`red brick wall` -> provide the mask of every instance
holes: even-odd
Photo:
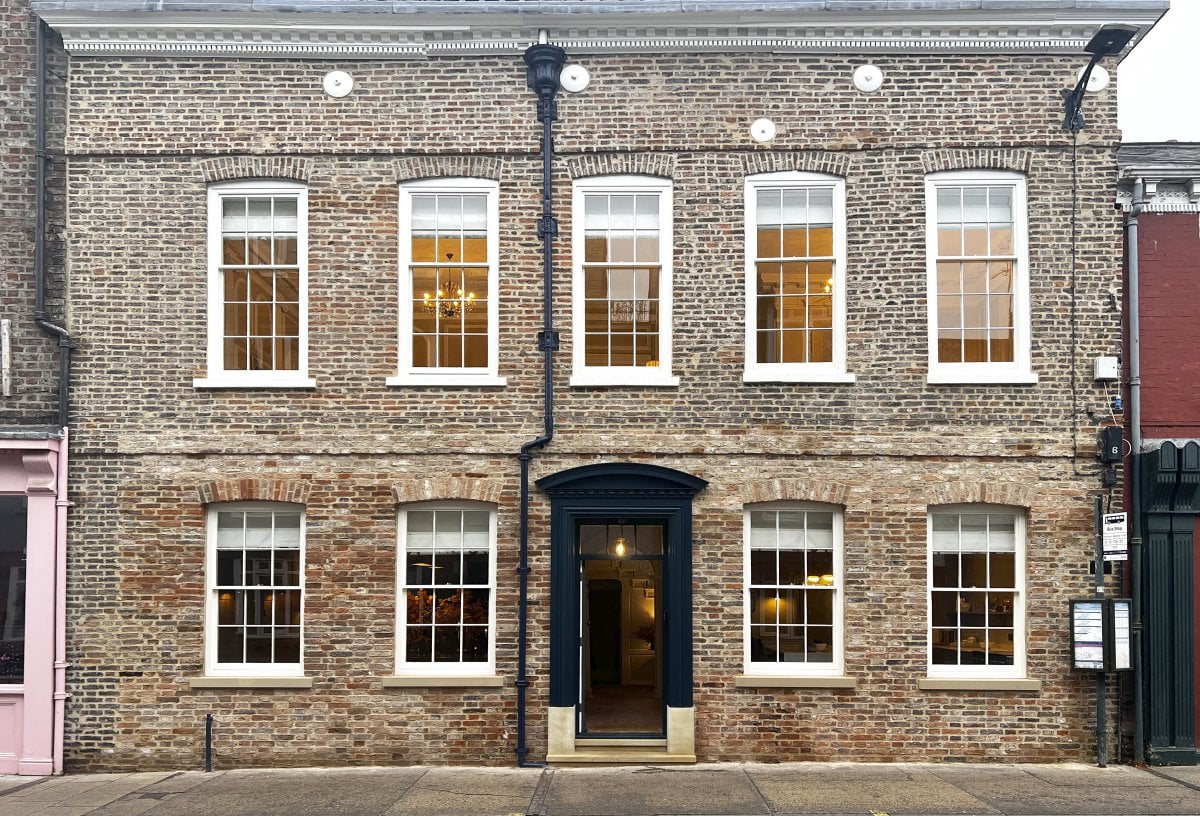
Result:
[[[1139,255],[1141,338],[1142,422],[1144,438],[1194,438],[1200,435],[1200,400],[1197,396],[1200,380],[1200,218],[1196,213],[1142,213],[1139,218]]]

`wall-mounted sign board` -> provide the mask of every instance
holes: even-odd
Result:
[[[1107,672],[1132,670],[1130,642],[1131,604],[1129,599],[1091,599],[1074,599],[1070,600],[1072,667],[1077,670]]]

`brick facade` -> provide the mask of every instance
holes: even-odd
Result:
[[[7,78],[1,95],[4,113],[4,166],[0,176],[0,230],[6,250],[0,255],[0,319],[10,321],[12,365],[10,394],[0,397],[0,427],[49,426],[57,422],[57,356],[55,340],[43,334],[33,322],[35,303],[34,268],[36,172],[35,128],[36,110],[35,34],[37,24],[26,2],[8,3],[0,15],[0,76]],[[61,162],[52,162],[48,176],[48,232],[52,242],[47,257],[48,289],[47,311],[56,321],[63,314],[61,241],[63,225]],[[48,143],[52,158],[61,156],[63,88],[60,83],[51,83],[48,98]],[[52,50],[48,57],[54,70],[64,66],[62,55]]]
[[[565,342],[556,357],[554,441],[532,461],[533,479],[580,465],[613,461],[661,464],[709,481],[694,503],[695,748],[700,760],[1082,760],[1094,748],[1092,678],[1068,671],[1066,600],[1090,591],[1095,414],[1106,412],[1105,392],[1091,381],[1091,358],[1119,352],[1120,318],[1108,294],[1119,286],[1120,218],[1109,203],[1115,182],[1115,89],[1091,98],[1078,149],[1078,255],[1071,272],[1072,154],[1058,95],[1082,65],[1078,56],[889,54],[875,60],[888,79],[879,95],[855,93],[848,78],[861,59],[835,54],[572,54],[593,73],[587,93],[559,98],[554,187],[562,234],[557,246],[555,319]],[[218,766],[511,762],[515,723],[518,449],[541,432],[540,130],[519,55],[341,63],[280,58],[72,56],[68,139],[73,324],[79,335],[73,539],[68,764],[74,771],[193,767],[200,761],[205,713],[215,714]],[[953,168],[1019,170],[1028,181],[1034,385],[928,385],[924,175]],[[645,174],[672,180],[674,199],[674,365],[678,388],[569,387],[571,180],[603,174]],[[304,181],[309,193],[310,390],[195,389],[205,370],[206,186],[215,181],[264,177]],[[848,384],[744,383],[744,177],[785,168],[835,174],[847,182]],[[508,385],[482,388],[386,387],[396,368],[398,181],[451,174],[496,179],[500,186],[500,370]],[[201,689],[188,684],[204,672],[205,506],[250,498],[303,503],[307,514],[305,671],[312,689]],[[436,499],[482,500],[498,507],[497,688],[383,688],[379,679],[394,672],[397,506]],[[743,511],[748,502],[823,501],[844,507],[846,672],[855,688],[742,688]],[[927,510],[937,503],[1012,504],[1027,513],[1027,674],[1041,690],[926,690]],[[535,490],[531,505],[530,756],[545,755],[549,619],[549,502]],[[354,74],[355,92],[341,100],[321,94],[321,76],[337,67]],[[750,119],[769,114],[781,128],[771,144],[757,147],[746,136]]]

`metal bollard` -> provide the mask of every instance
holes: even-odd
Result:
[[[209,712],[206,716],[205,725],[204,768],[205,772],[212,772],[212,739],[213,715]]]

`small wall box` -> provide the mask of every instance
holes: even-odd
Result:
[[[1119,379],[1120,373],[1120,368],[1119,359],[1114,356],[1102,356],[1094,358],[1094,380],[1099,381],[1115,381]]]
[[[1131,599],[1086,598],[1070,600],[1072,665],[1075,670],[1106,672],[1131,670]]]

